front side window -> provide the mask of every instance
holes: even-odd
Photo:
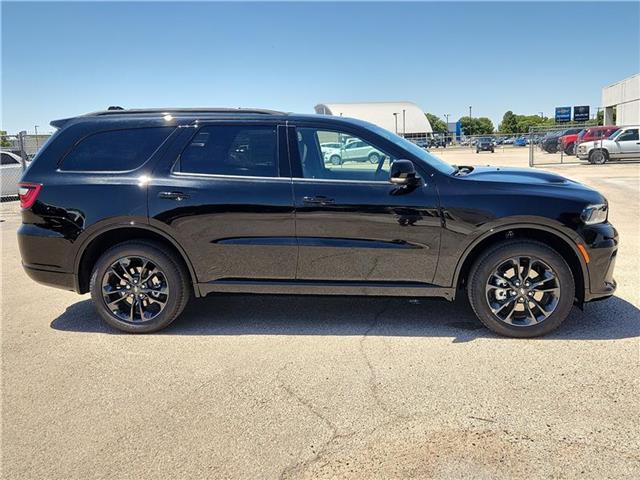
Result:
[[[388,179],[390,163],[393,159],[379,148],[361,139],[350,134],[313,128],[297,128],[298,149],[304,177],[320,179],[369,181],[384,181]]]
[[[173,127],[156,127],[152,128],[144,128],[113,130],[96,133],[82,139],[64,159],[62,163],[61,169],[67,171],[128,171],[140,167],[159,147],[173,131]]]
[[[236,125],[203,126],[196,134],[179,157],[175,170],[184,173],[221,175],[274,177],[278,175],[277,126]]]
[[[616,139],[618,141],[637,141],[639,138],[639,133],[638,129],[631,129],[623,131]]]

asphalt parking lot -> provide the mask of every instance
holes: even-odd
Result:
[[[159,334],[137,336],[118,333],[101,322],[87,297],[34,284],[21,269],[15,233],[21,219],[16,202],[1,203],[2,257],[2,476],[7,479],[174,478],[557,478],[640,478],[640,407],[639,403],[640,273],[640,163],[545,167],[599,189],[610,200],[610,219],[622,236],[615,274],[620,288],[614,298],[575,310],[559,330],[546,337],[530,340],[500,338],[481,327],[465,301],[315,297],[271,296],[223,296],[194,301],[176,323]],[[527,149],[506,149],[493,154],[464,150],[435,152],[453,164],[527,165]]]

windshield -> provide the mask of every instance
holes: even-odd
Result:
[[[614,133],[610,135],[609,139],[612,140],[614,140],[624,131],[620,129],[621,130],[618,130]]]
[[[408,151],[415,156],[440,172],[447,175],[454,173],[457,170],[451,165],[428,152],[414,143],[407,140],[387,130],[366,122],[360,122],[363,124],[369,129],[403,149]]]

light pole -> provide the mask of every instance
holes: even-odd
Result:
[[[469,106],[469,117],[471,120],[472,116],[472,106]]]
[[[544,114],[543,112],[539,112],[539,114],[542,120],[543,118],[544,120]]]
[[[397,118],[398,112],[394,112],[393,115],[394,115],[395,123],[395,132],[397,135],[398,131],[398,125]]]
[[[402,110],[403,122],[403,137],[406,136],[406,131],[405,114],[405,109]]]
[[[449,136],[449,123],[448,119],[450,115],[449,113],[445,114],[444,114],[446,122],[446,126],[447,130],[445,138],[445,146],[447,141],[447,140]]]
[[[37,128],[38,130],[38,125],[34,125],[36,141],[36,153],[39,147],[38,140],[38,133]]]

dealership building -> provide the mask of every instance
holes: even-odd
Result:
[[[371,103],[323,103],[315,106],[316,113],[354,118],[366,121],[408,138],[424,138],[432,135],[432,128],[422,109],[412,102],[373,102]]]
[[[602,93],[602,105],[604,109],[604,121],[605,125],[636,125],[640,124],[640,73],[603,88]],[[615,113],[615,123],[614,120],[614,111]]]

